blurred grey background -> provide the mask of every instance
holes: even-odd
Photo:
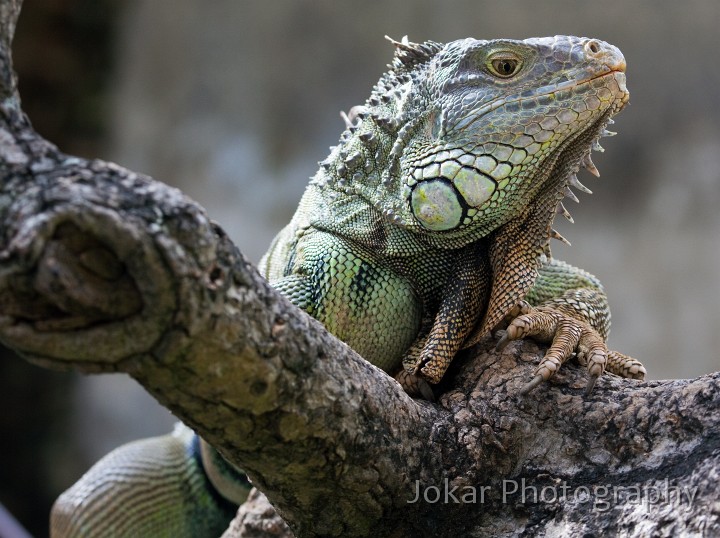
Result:
[[[560,223],[560,230],[574,246],[554,245],[554,255],[597,274],[606,286],[614,315],[610,346],[643,360],[652,379],[699,376],[719,369],[717,336],[720,332],[720,115],[720,4],[714,0],[585,2],[574,0],[518,1],[399,1],[374,2],[275,0],[270,2],[225,0],[27,0],[16,38],[16,60],[25,107],[38,130],[67,152],[112,160],[176,186],[204,205],[252,260],[257,261],[276,232],[288,221],[307,181],[343,129],[339,112],[362,102],[392,56],[392,47],[383,37],[444,41],[468,36],[487,38],[571,34],[597,37],[617,45],[626,54],[631,104],[616,120],[617,137],[602,141],[607,153],[593,157],[603,176],[598,180],[583,172],[580,179],[596,193],[582,196],[580,207],[569,207],[577,224]],[[173,418],[130,380],[122,376],[80,377],[53,373],[64,387],[56,407],[67,407],[65,417],[52,419],[57,431],[70,437],[44,445],[49,478],[38,478],[52,493],[68,485],[88,464],[113,447],[132,438],[161,433],[169,428]],[[4,407],[21,432],[28,410],[16,401]],[[0,501],[10,506],[19,495],[1,492]],[[28,383],[42,374],[36,369],[27,374]],[[10,426],[3,435],[14,436]]]

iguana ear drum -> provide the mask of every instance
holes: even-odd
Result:
[[[460,201],[460,196],[451,183],[443,179],[419,182],[413,189],[411,196],[411,206],[413,214],[423,227],[429,230],[444,231],[456,228],[462,222],[464,211],[463,205]]]

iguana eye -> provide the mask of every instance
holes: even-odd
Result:
[[[510,78],[519,72],[521,65],[522,65],[521,60],[516,57],[507,55],[503,55],[490,59],[487,65],[490,72],[497,77],[505,79]]]

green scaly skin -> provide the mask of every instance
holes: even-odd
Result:
[[[590,374],[589,390],[605,369],[626,377],[644,378],[645,371],[640,362],[605,348],[610,316],[603,288],[594,276],[550,257],[548,239],[560,236],[550,227],[557,213],[570,217],[561,202],[572,186],[587,191],[574,176],[581,166],[598,175],[589,155],[608,122],[628,102],[623,55],[612,45],[593,39],[558,36],[538,39],[482,41],[467,39],[446,44],[395,42],[396,52],[391,68],[376,84],[368,101],[345,115],[347,128],[310,183],[291,222],[278,235],[260,264],[260,271],[279,290],[371,362],[397,378],[410,393],[433,397],[431,385],[439,382],[456,353],[497,327],[507,326],[499,347],[516,338],[531,337],[551,344],[524,393],[550,377],[574,353]],[[135,488],[145,505],[137,521],[159,520],[168,509],[180,520],[172,536],[215,536],[227,519],[218,506],[203,517],[186,507],[190,488],[155,500],[131,482],[142,483],[149,471],[142,469],[131,479],[122,470],[132,462],[179,441],[175,435],[135,453],[123,446],[110,462],[101,462],[59,499],[53,518],[65,527],[55,527],[53,536],[162,536],[140,532],[130,517],[119,527],[89,528],[87,522],[116,521],[112,491]],[[207,507],[219,492],[239,504],[248,492],[243,477],[205,446],[201,462],[180,478],[177,465],[155,460],[158,485],[202,482],[208,489],[194,488]],[[192,451],[185,450],[185,462],[195,461]]]

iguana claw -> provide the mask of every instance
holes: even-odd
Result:
[[[524,396],[544,381],[543,377],[540,375],[536,375],[531,381],[526,384],[520,389],[518,393],[520,396]]]
[[[527,394],[541,383],[551,378],[565,361],[574,354],[582,365],[586,366],[589,374],[586,395],[591,393],[598,378],[607,370],[623,377],[644,379],[645,369],[640,362],[620,353],[608,350],[602,337],[589,323],[576,318],[553,305],[548,305],[532,309],[518,316],[510,322],[505,333],[497,343],[496,348],[500,352],[510,341],[528,337],[550,344],[549,348],[536,369],[534,378],[519,390],[520,395]]]
[[[591,394],[599,375],[595,374],[591,374],[588,379],[588,382],[586,388],[585,395],[588,396]]]
[[[500,352],[504,350],[511,341],[512,340],[508,337],[507,332],[505,332],[496,344],[495,349],[496,352]]]
[[[512,308],[508,314],[506,315],[504,321],[496,328],[501,328],[508,325],[516,318],[522,315],[531,313],[533,311],[533,307],[526,301],[523,300],[518,302],[518,304]],[[495,352],[501,352],[513,339],[508,334],[506,330],[502,335],[495,347]]]

